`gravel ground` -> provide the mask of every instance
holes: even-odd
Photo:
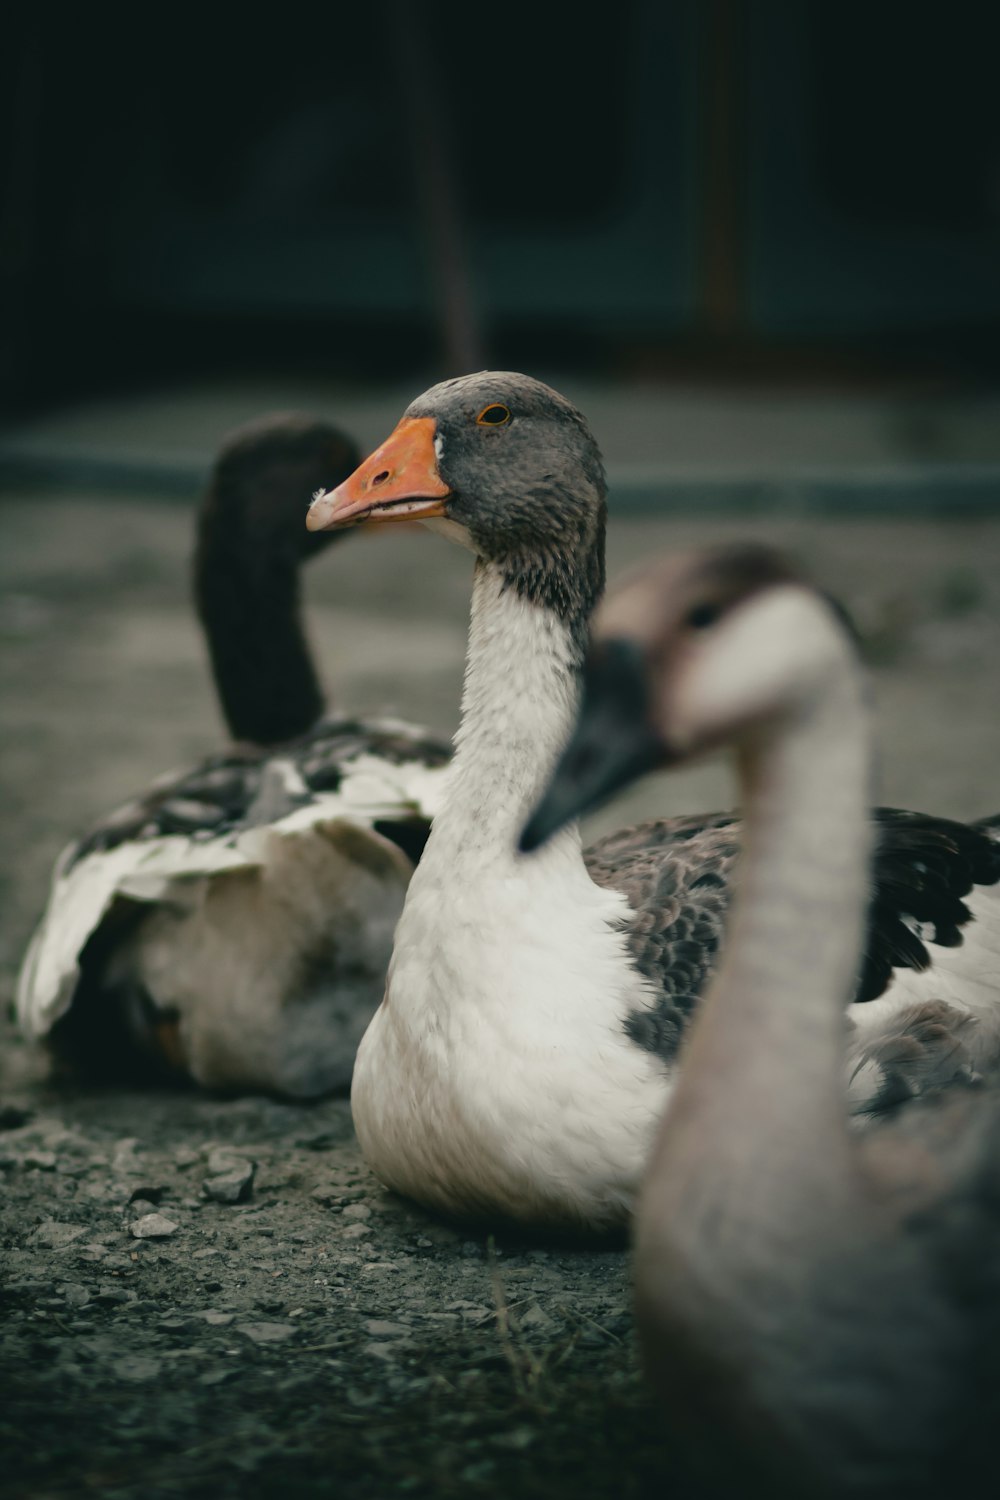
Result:
[[[523,1242],[439,1222],[382,1191],[360,1161],[345,1100],[298,1108],[262,1098],[219,1100],[192,1093],[97,1091],[47,1077],[45,1060],[19,1042],[4,1018],[0,1067],[0,1445],[7,1496],[313,1495],[618,1496],[663,1493],[669,1462],[636,1371],[624,1249]],[[4,1003],[61,842],[152,776],[212,748],[220,734],[185,593],[191,516],[182,505],[42,493],[9,497],[0,508],[0,682],[5,717],[0,762],[5,837],[0,864],[0,977]],[[753,518],[738,530],[790,545],[854,608],[869,644],[883,744],[880,796],[900,804],[966,817],[1000,807],[996,664],[1000,656],[1000,521],[897,523]],[[345,707],[396,710],[447,731],[455,723],[468,595],[468,560],[423,534],[356,539],[317,564],[309,588],[318,651]],[[710,767],[650,782],[594,825],[609,827],[645,813],[715,807],[729,800],[724,772]],[[733,523],[618,521],[612,527],[611,572],[658,547],[733,534]]]

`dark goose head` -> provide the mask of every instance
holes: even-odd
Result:
[[[596,807],[647,771],[692,759],[731,738],[754,734],[755,727],[815,688],[824,671],[824,640],[808,630],[808,609],[802,634],[784,629],[776,613],[751,608],[785,590],[814,598],[816,608],[839,625],[831,638],[834,651],[845,632],[839,610],[812,590],[799,571],[780,553],[761,545],[735,545],[661,558],[638,569],[614,589],[598,610],[584,664],[582,697],[576,726],[542,799],[522,833],[519,847],[526,852],[537,848],[567,822]]]
[[[299,567],[331,538],[308,533],[302,524],[312,495],[339,483],[358,464],[358,448],[332,425],[298,413],[264,416],[232,433],[220,450],[199,508],[193,578],[196,606],[205,634],[220,704],[233,739],[264,745],[281,743],[307,731],[323,711],[323,698],[299,618]]]
[[[559,393],[529,376],[510,372],[483,372],[435,385],[412,403],[389,438],[338,488],[315,499],[306,523],[313,532],[356,525],[423,520],[473,550],[479,559],[498,568],[509,586],[527,599],[554,610],[576,630],[585,621],[603,588],[606,488],[600,451],[582,415]]]

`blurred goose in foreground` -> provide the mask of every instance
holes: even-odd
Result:
[[[300,619],[299,568],[325,540],[308,535],[302,522],[311,494],[345,476],[357,462],[356,448],[333,427],[301,415],[263,417],[232,436],[220,453],[199,513],[193,585],[219,698],[233,744],[190,770],[163,777],[65,851],[56,868],[49,904],[23,963],[16,1003],[23,1030],[89,1070],[137,1078],[149,1066],[215,1087],[264,1089],[305,1097],[348,1086],[357,1042],[382,994],[394,927],[410,875],[427,835],[449,750],[421,730],[396,722],[322,716],[323,700]]]
[[[843,1098],[844,1006],[852,996],[865,938],[873,831],[866,811],[871,762],[862,673],[839,614],[779,558],[755,547],[657,561],[618,589],[598,613],[578,725],[532,823],[540,836],[634,778],[638,761],[678,764],[722,746],[735,756],[744,807],[744,843],[721,961],[698,1009],[646,1173],[637,1215],[637,1300],[646,1363],[664,1403],[673,1466],[679,1450],[722,1494],[920,1496],[964,1493],[995,1466],[993,1420],[1000,1409],[1000,1088],[959,1088],[915,1101],[865,1135],[851,1135]]]
[[[517,854],[518,838],[574,723],[588,620],[604,583],[605,484],[599,451],[581,414],[553,390],[520,374],[487,372],[438,385],[413,402],[391,437],[343,485],[313,501],[311,529],[420,519],[476,555],[463,711],[445,797],[399,922],[385,998],[360,1046],[352,1091],[355,1124],[366,1159],[387,1186],[448,1212],[601,1229],[623,1222],[631,1208],[643,1161],[673,1081],[677,1052],[701,988],[713,969],[741,830],[733,815],[653,822],[604,839],[583,855],[578,829],[569,826],[532,860]],[[1000,881],[1000,851],[983,832],[911,814],[877,814],[878,856],[868,951],[858,979],[858,997],[875,1004],[855,1005],[854,1095],[858,1109],[873,1109],[935,1081],[943,1054],[935,1047],[930,1071],[923,1038],[908,1018],[913,1002],[945,996],[979,1020],[953,1068],[966,1071],[999,1043],[998,924],[966,933],[973,883]]]

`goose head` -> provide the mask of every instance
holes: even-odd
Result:
[[[272,568],[277,562],[296,566],[321,550],[333,537],[304,530],[302,520],[312,496],[342,481],[356,466],[361,455],[355,443],[329,423],[304,414],[291,412],[265,415],[235,430],[222,446],[201,504],[200,533],[226,537],[225,548],[231,552],[236,537],[250,538],[252,554]]]
[[[309,530],[323,532],[351,526],[420,521],[474,552],[478,560],[499,567],[507,584],[526,597],[566,613],[589,611],[602,588],[606,488],[600,451],[583,417],[569,401],[541,382],[515,372],[482,372],[437,384],[413,401],[388,439],[340,486],[315,498],[307,519]]]
[[[582,699],[577,724],[542,800],[523,831],[519,847],[526,852],[538,847],[567,822],[594,808],[647,771],[679,765],[725,745],[746,749],[816,701],[834,671],[843,669],[849,632],[837,606],[816,591],[785,557],[764,545],[741,545],[661,558],[628,576],[598,609],[584,666]]]

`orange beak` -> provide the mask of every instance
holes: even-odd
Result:
[[[306,525],[310,531],[323,531],[359,524],[418,520],[445,514],[445,501],[451,493],[439,475],[435,450],[436,420],[430,417],[403,419],[386,440],[351,476],[335,489],[317,494],[307,514]]]

